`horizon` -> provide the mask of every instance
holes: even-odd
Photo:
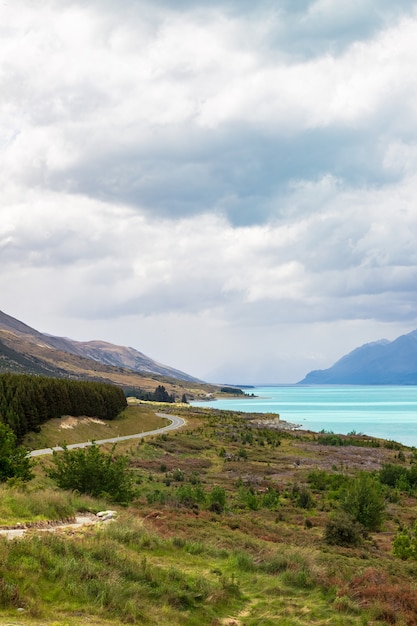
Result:
[[[359,346],[386,338],[389,342],[417,328],[417,210],[417,126],[415,62],[417,58],[417,1],[372,0],[342,6],[335,0],[312,0],[250,3],[233,0],[186,0],[173,6],[164,0],[84,1],[22,2],[0,6],[2,73],[0,77],[0,179],[3,191],[0,201],[1,309],[41,332],[82,341],[98,340],[133,348],[162,363],[203,380],[253,381],[271,379],[294,385],[312,370],[325,369]]]

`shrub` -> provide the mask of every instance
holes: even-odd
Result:
[[[398,481],[402,478],[406,477],[408,471],[404,467],[399,465],[388,463],[389,464],[384,464],[379,472],[379,479],[381,483],[387,485],[391,487],[395,487]]]
[[[306,509],[311,509],[314,505],[314,500],[310,491],[307,487],[303,486],[300,487],[297,483],[293,485],[291,495],[292,500],[295,502],[296,506]]]
[[[417,559],[417,521],[412,530],[404,529],[398,532],[395,537],[393,544],[393,554],[398,557],[402,559]]]
[[[32,462],[27,456],[26,450],[23,447],[17,446],[17,440],[16,436],[10,427],[0,421],[0,483],[12,478],[17,478],[26,481],[30,480],[33,475],[31,471]]]
[[[213,512],[220,513],[224,511],[226,503],[226,493],[224,489],[218,486],[215,486],[209,495],[209,510]]]
[[[189,484],[185,484],[180,486],[177,491],[176,495],[180,504],[187,507],[191,508],[204,503],[206,499],[206,495],[204,489],[199,485],[193,486]]]
[[[351,515],[343,511],[339,511],[331,516],[325,528],[324,539],[327,544],[345,546],[355,546],[359,544],[361,540],[361,526],[355,521]]]
[[[109,453],[101,452],[98,446],[94,444],[84,449],[69,450],[65,445],[62,453],[54,452],[53,457],[54,467],[49,470],[48,475],[57,482],[58,486],[63,489],[74,490],[96,497],[103,495],[112,501],[120,503],[127,503],[132,500],[134,494],[133,489],[133,474],[128,469],[128,456],[114,456],[114,449]]]
[[[367,529],[372,531],[379,530],[383,520],[385,509],[385,502],[380,483],[367,473],[361,472],[346,491],[342,500],[342,509],[347,513],[351,514],[353,519],[361,524]]]
[[[275,488],[269,487],[266,492],[262,495],[261,500],[261,507],[271,510],[276,510],[279,505],[279,493]]]
[[[318,469],[310,471],[307,477],[307,480],[312,489],[320,491],[327,491],[332,490],[337,493],[343,485],[344,486],[349,482],[349,478],[345,475],[341,473],[332,473]]]

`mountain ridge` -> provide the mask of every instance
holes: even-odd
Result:
[[[101,340],[83,342],[44,333],[32,328],[0,310],[0,371],[26,372],[61,376],[113,379],[118,385],[123,374],[126,374],[130,384],[134,386],[147,377],[155,381],[168,380],[193,384],[204,384],[195,377],[155,361],[133,348],[115,345]],[[141,380],[132,379],[133,375]]]
[[[362,345],[340,358],[334,365],[327,369],[310,371],[298,384],[369,384],[373,385],[386,384],[412,385],[417,384],[417,328],[409,333],[400,336],[392,341],[383,339]]]

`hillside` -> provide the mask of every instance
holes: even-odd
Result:
[[[133,440],[119,441],[116,453],[126,460],[134,481],[131,500],[123,507],[103,495],[98,499],[91,494],[91,480],[84,490],[62,490],[49,470],[57,465],[50,456],[38,456],[36,475],[27,490],[12,484],[1,486],[0,532],[27,531],[23,539],[2,542],[2,592],[0,623],[39,626],[113,626],[124,624],[171,626],[308,626],[324,624],[335,626],[417,626],[416,554],[407,548],[407,536],[415,547],[413,530],[417,500],[416,451],[397,444],[359,435],[344,436],[286,430],[282,423],[271,429],[268,419],[260,425],[259,416],[202,408],[169,405],[166,411],[181,414],[187,425],[174,433],[145,438],[140,445]],[[167,408],[142,403],[129,406],[121,417],[106,424],[71,418],[50,421],[32,436],[31,445],[44,448],[64,439],[73,443],[156,428],[154,411]],[[77,519],[81,512],[89,524],[77,529],[58,524]],[[96,513],[110,510],[116,511],[116,523],[100,522]],[[110,448],[101,447],[102,454],[113,454]],[[70,464],[70,476],[78,476]]]
[[[168,391],[178,396],[186,392],[190,396],[204,396],[215,389],[215,386],[206,385],[197,379],[176,369],[160,364],[132,348],[127,348],[100,341],[78,342],[68,338],[57,337],[39,332],[20,321],[0,311],[0,372],[8,372],[39,374],[83,380],[95,380],[114,383],[124,387],[137,387],[147,391],[154,390],[158,384],[164,384]]]
[[[324,370],[316,370],[309,373],[299,384],[363,384],[412,385],[417,384],[417,329],[407,334],[399,337],[393,341],[383,340],[366,344],[357,348],[337,361],[332,367]]]

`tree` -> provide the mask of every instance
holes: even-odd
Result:
[[[168,393],[163,385],[159,385],[155,390],[154,395],[154,401],[159,402],[171,403],[175,401],[174,397]]]
[[[372,531],[380,529],[384,517],[385,507],[385,502],[380,483],[368,473],[362,471],[345,492],[341,505],[343,510],[351,515],[353,519],[361,524],[365,528]]]
[[[17,441],[16,436],[10,427],[0,421],[0,481],[3,482],[10,478],[19,478],[25,481],[31,480],[32,476],[31,467],[32,469],[32,462],[29,458],[25,449],[16,444]]]

